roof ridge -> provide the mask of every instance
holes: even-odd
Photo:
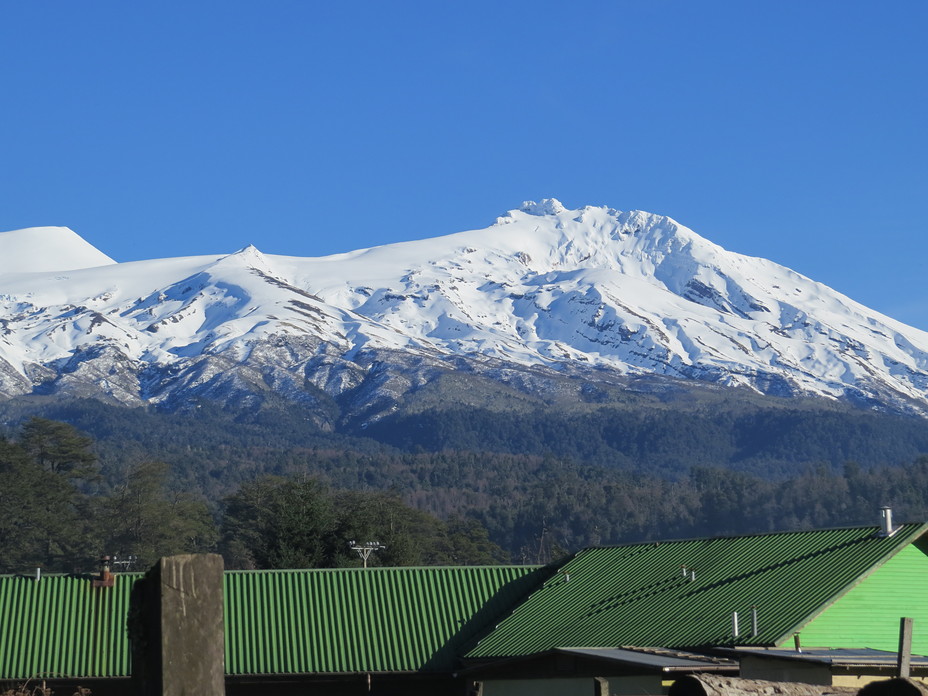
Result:
[[[318,573],[346,573],[350,572],[369,573],[427,571],[461,571],[465,570],[476,571],[490,569],[539,569],[545,566],[538,564],[494,564],[490,565],[433,566],[378,566],[365,568],[361,567],[313,568],[248,569],[224,569],[226,574],[238,573],[249,574]]]
[[[843,526],[827,527],[799,530],[777,530],[744,534],[733,534],[713,536],[702,536],[646,540],[617,544],[604,544],[587,546],[575,553],[578,554],[589,550],[630,548],[668,544],[735,539],[746,539],[780,535],[828,533],[838,531],[862,530],[871,529],[878,533],[881,529],[880,525],[845,525]],[[895,529],[928,527],[928,521],[898,523]]]

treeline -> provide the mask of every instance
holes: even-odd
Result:
[[[487,530],[475,521],[456,517],[445,521],[410,506],[391,493],[364,491],[331,490],[314,479],[303,477],[295,478],[263,477],[245,485],[235,494],[226,499],[223,504],[221,549],[228,567],[252,568],[350,567],[359,565],[358,548],[374,542],[377,549],[366,561],[370,566],[445,565],[483,565],[508,562],[508,554],[488,540]]]
[[[897,520],[928,520],[928,456],[901,466],[809,465],[795,475],[776,479],[709,466],[693,467],[673,478],[640,474],[550,457],[472,452],[411,453],[333,448],[232,448],[209,452],[190,447],[177,462],[142,457],[114,459],[96,442],[65,423],[33,417],[0,441],[0,572],[24,572],[38,565],[50,571],[89,571],[101,554],[137,557],[136,568],[143,568],[162,555],[186,552],[219,551],[230,567],[254,568],[359,566],[360,562],[348,542],[380,541],[385,546],[369,562],[384,565],[542,563],[585,546],[647,540],[877,523],[880,506],[893,505]],[[210,472],[222,473],[221,461],[236,471],[236,483],[216,496]],[[190,462],[200,462],[193,475]]]
[[[359,565],[359,557],[349,546],[349,541],[378,541],[385,547],[368,561],[373,565],[491,564],[509,560],[507,554],[489,540],[486,530],[474,519],[452,518],[444,520],[404,503],[395,492],[335,490],[306,475],[290,478],[263,476],[243,484],[236,492],[211,506],[201,492],[185,489],[172,480],[168,464],[149,460],[106,471],[97,457],[93,441],[66,423],[32,417],[13,438],[0,438],[0,573],[21,572],[37,567],[54,572],[85,572],[94,570],[101,555],[115,556],[124,561],[132,558],[135,568],[146,568],[163,555],[216,551],[223,553],[229,568],[333,567]]]
[[[588,546],[635,542],[645,540],[734,535],[762,532],[878,524],[880,506],[892,505],[897,521],[928,521],[928,457],[922,457],[907,466],[864,468],[852,462],[837,470],[826,466],[812,467],[797,476],[777,481],[715,467],[698,467],[676,480],[648,477],[625,477],[591,481],[583,470],[541,472],[538,479],[517,493],[496,500],[474,514],[490,531],[490,537],[515,553],[515,560],[546,561],[560,553]]]

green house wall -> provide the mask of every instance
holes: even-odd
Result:
[[[900,617],[914,618],[914,625],[912,649],[914,654],[928,655],[928,543],[924,539],[907,546],[836,601],[800,630],[801,645],[808,647],[850,648],[870,648],[892,651],[898,651]],[[790,635],[780,647],[793,647],[793,639]]]

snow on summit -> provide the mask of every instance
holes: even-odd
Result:
[[[0,233],[0,273],[21,273],[63,271],[96,267],[115,263],[115,261],[95,248],[67,227],[36,227]]]
[[[615,375],[670,377],[743,387],[781,396],[808,394],[928,413],[928,334],[874,312],[825,286],[772,262],[728,252],[666,216],[601,207],[568,208],[555,199],[525,202],[485,228],[316,258],[265,255],[251,246],[231,254],[117,264],[65,228],[38,228],[0,234],[0,394],[75,392],[85,395],[99,393],[126,403],[164,402],[196,390],[239,394],[271,389],[294,401],[311,400],[313,389],[337,396],[379,376],[390,365],[433,372],[492,363],[573,372],[590,368]],[[406,376],[391,398],[427,378]]]

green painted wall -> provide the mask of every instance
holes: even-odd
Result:
[[[881,567],[839,599],[800,631],[801,644],[806,647],[859,648],[865,647],[893,651],[898,651],[900,617],[914,618],[913,654],[928,655],[928,544],[923,540],[907,546]],[[782,643],[782,647],[793,647],[793,641],[792,636]]]

